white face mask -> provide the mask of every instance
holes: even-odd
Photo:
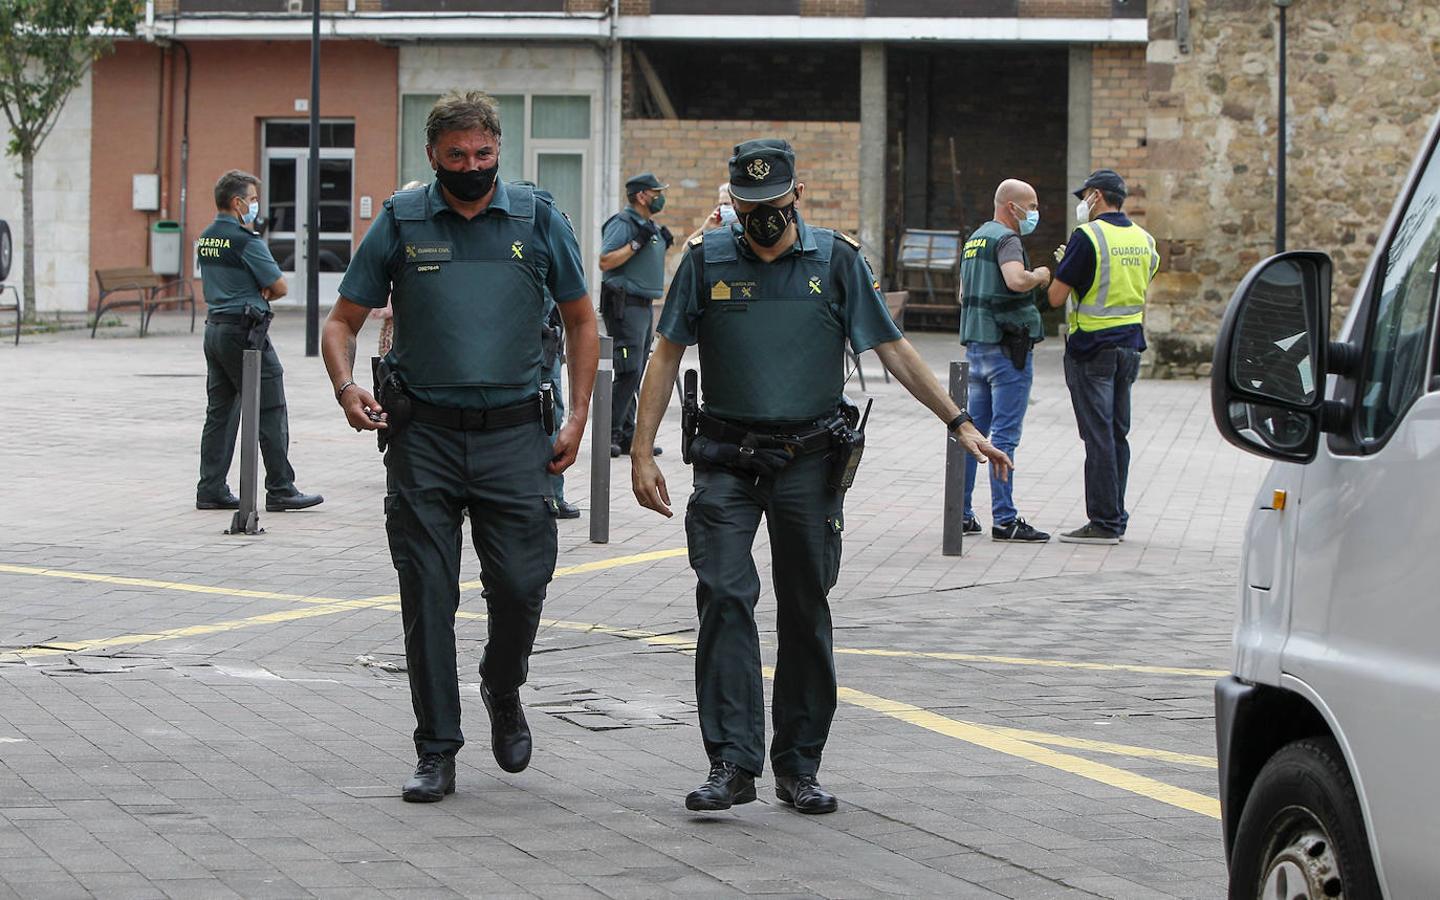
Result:
[[[1090,204],[1082,198],[1077,204],[1075,208],[1075,215],[1077,224],[1084,224],[1089,221],[1090,213]]]

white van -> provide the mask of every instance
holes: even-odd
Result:
[[[1336,342],[1330,340],[1331,259],[1321,252],[1284,252],[1255,266],[1235,292],[1218,338],[1211,386],[1216,424],[1227,441],[1274,461],[1247,525],[1233,674],[1216,684],[1219,783],[1232,898],[1440,898],[1440,370],[1436,289],[1440,247],[1440,123],[1437,118],[1396,203]]]

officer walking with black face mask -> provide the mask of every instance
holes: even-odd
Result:
[[[200,236],[197,249],[207,309],[204,349],[207,365],[207,414],[202,433],[196,503],[198,509],[238,509],[240,502],[226,483],[239,426],[244,350],[261,350],[259,439],[265,471],[266,509],[272,512],[303,509],[323,503],[321,495],[306,495],[295,489],[293,469],[288,460],[288,414],[283,382],[283,369],[267,333],[271,319],[270,301],[285,296],[288,287],[265,242],[252,231],[259,209],[257,177],[234,169],[220,177],[214,191],[218,213],[214,221]]]
[[[769,530],[777,608],[777,649],[773,698],[774,736],[770,748],[777,798],[804,813],[829,813],[838,802],[816,779],[837,702],[828,593],[838,577],[844,524],[843,493],[856,461],[858,415],[845,412],[845,341],[857,353],[874,348],[889,371],[944,423],[966,450],[1004,476],[1010,460],[986,441],[946,395],[923,360],[896,328],[857,241],[840,232],[805,224],[797,209],[804,186],[795,180],[795,155],[784,140],[754,140],[737,145],[728,166],[738,224],[714,229],[689,240],[662,313],[654,357],[645,375],[631,456],[633,490],[640,504],[670,517],[668,489],[650,450],[687,345],[698,344],[704,405],[687,428],[686,458],[694,464],[694,485],[685,520],[691,566],[696,571],[699,619],[695,680],[701,729],[710,765],[709,779],[685,798],[691,810],[717,810],[752,801],[765,758],[763,685],[754,609],[761,589],[751,547],[763,515]]]
[[[647,172],[634,176],[626,182],[628,206],[609,219],[603,227],[600,267],[602,273],[601,310],[607,331],[614,341],[614,381],[612,395],[611,457],[629,452],[635,427],[635,400],[653,340],[652,303],[663,294],[665,254],[674,241],[668,228],[655,224],[654,217],[664,209],[666,186],[655,175]]]
[[[392,196],[356,251],[324,331],[323,352],[337,400],[356,430],[380,430],[386,438],[386,528],[400,589],[408,673],[417,726],[413,735],[419,763],[401,795],[410,802],[436,802],[455,789],[455,754],[463,744],[454,623],[459,596],[463,512],[468,511],[483,582],[489,634],[480,665],[482,699],[490,715],[492,751],[499,766],[513,773],[528,767],[532,740],[519,695],[558,551],[549,477],[573,464],[582,437],[597,364],[598,339],[577,241],[569,223],[542,191],[498,180],[501,128],[495,101],[481,92],[442,96],[426,122],[427,155],[436,171],[435,184]],[[557,302],[566,333],[571,392],[568,419],[553,423],[553,406],[541,389],[542,337],[547,291]],[[378,399],[354,380],[356,337],[370,309],[383,306],[393,296],[395,343],[383,362]]]

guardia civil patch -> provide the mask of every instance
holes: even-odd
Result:
[[[453,259],[453,244],[446,242],[427,242],[423,243],[405,243],[404,250],[406,260],[413,262],[426,262],[447,261]]]
[[[728,300],[732,298],[732,292],[731,288],[725,281],[721,280],[714,283],[711,290],[711,298],[717,300]]]

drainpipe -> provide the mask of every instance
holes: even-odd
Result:
[[[182,246],[180,279],[184,280],[190,254],[183,252],[187,241],[187,202],[188,180],[189,138],[189,122],[192,62],[189,48],[182,41],[173,41],[174,45],[181,49],[185,58],[185,78],[183,96],[183,109],[180,166],[179,222]]]

